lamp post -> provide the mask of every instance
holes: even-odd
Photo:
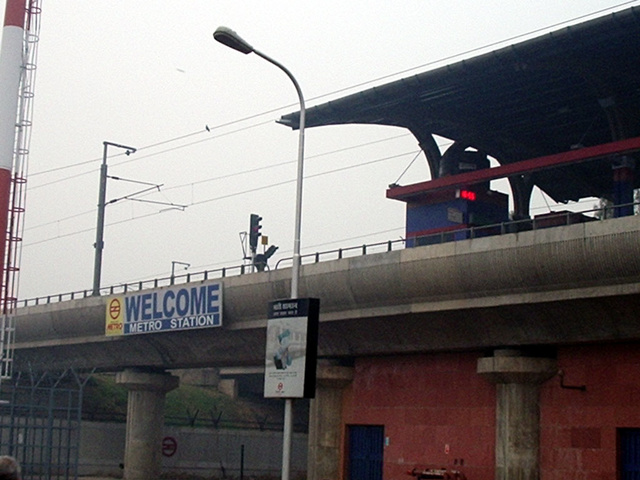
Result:
[[[180,265],[184,267],[184,270],[187,270],[190,266],[190,264],[185,262],[177,261],[172,261],[172,265],[170,281],[171,285],[175,284],[174,283],[175,277],[175,267],[176,265]]]
[[[92,296],[100,296],[100,285],[102,261],[102,253],[104,246],[104,229],[106,198],[107,168],[107,151],[109,146],[125,149],[127,155],[136,152],[136,148],[105,141],[103,143],[103,159],[101,167],[98,203],[98,210],[96,234],[94,266],[93,287]]]
[[[254,53],[280,69],[287,75],[294,85],[299,99],[300,109],[296,186],[295,217],[292,274],[291,285],[291,299],[297,299],[299,292],[300,266],[300,248],[302,205],[303,170],[304,162],[304,140],[305,118],[305,106],[303,94],[297,81],[290,71],[280,63],[254,48],[234,31],[226,27],[220,27],[212,34],[215,40],[227,46],[244,54]],[[293,402],[292,398],[285,398],[283,437],[282,480],[289,480],[292,436],[293,426]]]

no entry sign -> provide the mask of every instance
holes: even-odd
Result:
[[[167,457],[171,457],[176,453],[177,449],[177,440],[173,437],[168,436],[163,438],[162,443],[162,452],[163,456]]]

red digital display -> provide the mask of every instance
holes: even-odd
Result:
[[[459,197],[470,201],[475,201],[476,199],[476,193],[472,191],[466,190],[460,190]]]

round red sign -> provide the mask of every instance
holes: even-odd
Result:
[[[168,436],[163,438],[162,443],[162,452],[163,456],[170,457],[176,453],[177,449],[177,440],[173,437]]]
[[[119,317],[121,309],[121,304],[118,298],[111,300],[110,304],[109,305],[109,314],[111,318],[115,320]]]

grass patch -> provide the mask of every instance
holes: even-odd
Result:
[[[183,425],[220,428],[253,428],[266,429],[281,428],[283,407],[281,402],[275,400],[232,398],[220,392],[215,387],[204,387],[188,385],[183,385],[167,394],[165,404],[165,423],[171,425]],[[83,397],[83,418],[96,421],[119,421],[123,423],[126,419],[128,391],[123,386],[116,384],[114,375],[104,374],[95,374],[86,384]],[[301,420],[306,417],[300,415]],[[304,425],[299,427],[305,429]]]

